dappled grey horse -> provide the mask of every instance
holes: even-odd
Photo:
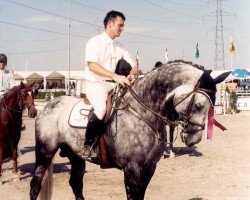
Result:
[[[181,135],[182,140],[187,146],[191,146],[200,142],[201,140],[206,118],[209,110],[215,101],[216,84],[224,80],[228,74],[227,72],[214,79],[210,75],[211,71],[204,71],[182,61],[176,61],[165,65],[147,74],[130,88],[126,92],[118,106],[122,109],[117,109],[117,120],[113,121],[104,136],[108,149],[112,154],[112,158],[119,164],[117,168],[122,169],[124,173],[124,181],[128,200],[140,200],[144,199],[145,192],[150,181],[155,171],[157,163],[160,159],[165,149],[166,129],[164,128],[166,124],[181,124],[183,128]],[[50,102],[38,116],[35,123],[36,145],[35,149],[36,155],[35,172],[31,182],[30,199],[36,199],[41,189],[41,185],[45,172],[52,163],[52,159],[59,148],[67,149],[66,154],[70,161],[71,166],[70,184],[77,200],[84,199],[82,192],[83,188],[83,178],[85,170],[85,161],[81,158],[84,148],[85,130],[69,127],[68,120],[72,107],[80,100],[76,98],[63,96]]]

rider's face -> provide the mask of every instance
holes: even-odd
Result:
[[[0,70],[4,70],[6,65],[5,63],[1,62],[0,63]]]
[[[119,37],[124,28],[124,21],[121,17],[117,16],[115,19],[110,21],[108,25],[111,33],[114,38],[117,37]]]

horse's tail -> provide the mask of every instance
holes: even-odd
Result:
[[[51,200],[53,188],[53,159],[47,170],[44,177],[42,182],[42,186],[41,190],[39,194],[39,199],[42,200]]]

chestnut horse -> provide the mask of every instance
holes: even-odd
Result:
[[[25,107],[28,109],[28,117],[32,118],[36,117],[37,112],[35,108],[33,96],[33,91],[32,86],[33,88],[34,83],[30,84],[31,85],[21,82],[19,86],[15,86],[4,94],[0,102],[0,185],[1,183],[1,171],[2,165],[4,158],[10,157],[12,153],[14,163],[13,164],[13,172],[15,177],[19,177],[17,175],[18,168],[17,170],[17,158],[18,156],[17,151],[18,143],[20,139],[21,132],[22,118],[22,114]]]

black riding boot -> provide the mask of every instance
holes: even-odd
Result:
[[[101,132],[103,129],[103,121],[98,118],[94,113],[90,118],[87,125],[85,138],[84,147],[84,153],[83,157],[86,158],[95,157],[97,156],[95,152],[94,153],[93,144],[95,139],[98,134],[101,134]]]

